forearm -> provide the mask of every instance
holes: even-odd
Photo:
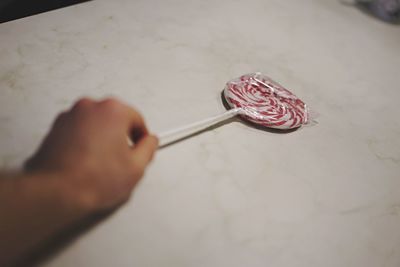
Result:
[[[0,266],[6,266],[13,263],[17,258],[20,259],[62,230],[84,218],[89,214],[87,207],[83,206],[82,197],[78,194],[78,190],[74,190],[63,183],[63,179],[61,179],[55,175],[43,174],[35,174],[31,175],[22,175],[12,178],[4,177],[0,177]]]

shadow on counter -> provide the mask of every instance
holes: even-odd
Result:
[[[1,23],[21,18],[45,12],[61,8],[68,6],[86,2],[92,0],[38,0],[34,1],[30,0],[0,0],[0,23]]]
[[[400,0],[339,0],[340,3],[346,6],[352,7],[357,9],[369,16],[373,18],[378,19],[390,25],[400,25]]]

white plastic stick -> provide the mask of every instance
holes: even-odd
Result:
[[[235,116],[240,113],[241,113],[242,109],[240,108],[236,108],[228,111],[222,114],[215,116],[193,123],[171,130],[165,132],[158,135],[159,139],[159,147],[162,147],[172,143],[181,139],[185,137],[189,136],[216,124],[223,121]]]

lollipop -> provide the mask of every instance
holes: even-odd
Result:
[[[243,109],[242,116],[244,119],[265,127],[280,129],[290,129],[297,128],[308,122],[308,115],[307,108],[304,102],[282,86],[272,80],[268,77],[259,73],[255,73],[241,76],[237,79],[228,82],[224,90],[224,96],[228,104],[233,108],[239,108]]]
[[[194,123],[169,131],[159,135],[160,143],[160,147],[162,147],[175,142],[227,119],[238,115],[243,119],[264,127],[279,129],[291,129],[300,127],[309,122],[309,113],[306,104],[292,93],[268,77],[260,73],[253,73],[244,75],[227,83],[223,93],[223,95],[227,103],[232,109],[222,114]]]

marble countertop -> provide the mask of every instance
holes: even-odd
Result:
[[[16,168],[38,146],[56,114],[69,106],[80,96],[103,97],[111,95],[121,98],[141,111],[155,133],[224,112],[220,94],[226,82],[245,73],[262,71],[289,88],[319,114],[317,125],[286,134],[261,131],[235,121],[160,150],[130,201],[115,214],[86,233],[46,263],[46,266],[300,266],[328,266],[400,267],[400,90],[400,27],[386,24],[336,0],[312,1],[243,0],[233,1],[158,0],[118,1],[97,0],[0,25],[0,163],[3,168]]]

